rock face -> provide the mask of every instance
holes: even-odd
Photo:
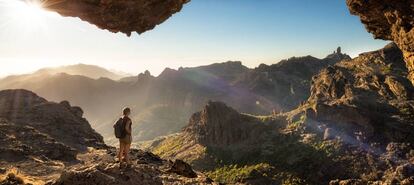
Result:
[[[374,140],[381,143],[386,143],[391,141],[406,142],[413,141],[414,135],[411,131],[414,127],[413,116],[414,111],[413,96],[414,88],[410,82],[405,77],[408,72],[404,64],[403,57],[401,52],[396,45],[392,43],[380,50],[363,54],[356,58],[350,61],[344,61],[326,69],[322,70],[320,74],[314,77],[309,101],[312,108],[308,112],[310,117],[330,125],[339,133],[346,133],[355,138],[359,138],[365,141],[370,141]]]
[[[103,138],[93,130],[86,119],[82,117],[83,111],[78,107],[73,107],[66,101],[59,103],[48,102],[48,101],[27,90],[5,90],[0,92],[0,118],[3,118],[22,127],[27,126],[32,127],[42,133],[46,134],[57,141],[79,150],[84,150],[89,146],[97,147],[103,144]]]
[[[413,30],[414,22],[414,2],[410,0],[403,0],[399,1],[389,0],[372,0],[368,1],[364,0],[347,0],[347,3],[351,12],[352,13],[359,16],[369,32],[373,33],[376,38],[394,41],[404,53],[404,57],[409,71],[408,77],[413,84],[414,82],[414,28]]]
[[[142,33],[152,29],[157,25],[165,21],[175,13],[180,11],[185,3],[189,2],[189,0],[73,0],[69,1],[53,0],[49,0],[42,3],[43,7],[49,10],[54,11],[64,16],[78,17],[83,20],[95,25],[102,29],[108,30],[112,32],[121,32],[126,34],[129,36],[133,32]]]
[[[209,102],[202,111],[194,114],[190,119],[189,124],[183,131],[187,134],[195,137],[195,141],[207,146],[225,147],[256,139],[269,128],[264,125],[260,125],[258,120],[254,117],[241,114],[221,102]]]

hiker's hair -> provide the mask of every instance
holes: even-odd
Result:
[[[123,115],[126,115],[131,112],[131,109],[129,107],[125,107],[123,110]]]

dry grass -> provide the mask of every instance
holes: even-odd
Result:
[[[17,181],[22,184],[40,185],[42,185],[46,183],[43,181],[37,180],[31,177],[26,175],[21,172],[16,168],[10,168],[12,169],[8,169],[6,173],[2,174],[0,174],[0,182],[4,181],[11,178]]]

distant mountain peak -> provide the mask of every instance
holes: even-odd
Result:
[[[178,72],[177,70],[173,69],[166,67],[168,68],[166,68],[160,73],[159,77],[168,76],[172,75]]]
[[[88,77],[94,79],[104,78],[108,78],[114,80],[118,80],[124,77],[124,76],[125,75],[116,73],[102,67],[96,65],[92,65],[79,63],[80,64],[69,65],[57,67],[48,68],[44,68],[37,71],[36,74],[50,74],[52,75],[61,73],[65,73],[71,75],[79,75]]]
[[[329,59],[342,60],[351,60],[352,58],[348,55],[344,53],[342,53],[342,48],[340,46],[335,50],[334,50],[332,54],[329,55],[325,58]]]

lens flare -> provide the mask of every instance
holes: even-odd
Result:
[[[45,30],[47,27],[46,20],[47,16],[51,16],[51,13],[46,11],[42,8],[42,0],[0,0],[0,5],[5,11],[1,12],[0,15],[2,19],[2,26],[7,28],[8,26],[16,27],[19,29],[23,29],[26,31],[32,31]]]

